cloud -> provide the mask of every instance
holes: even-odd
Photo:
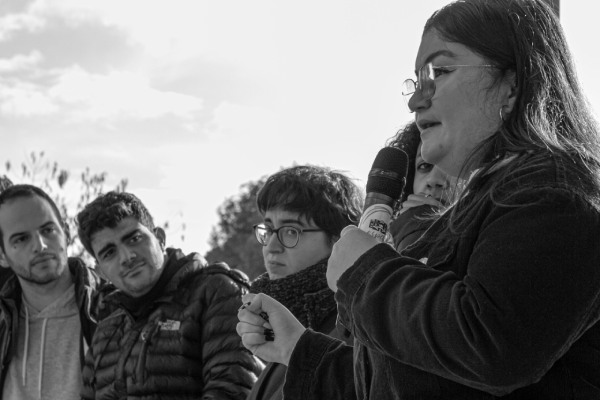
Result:
[[[119,120],[141,120],[171,116],[178,118],[185,125],[193,124],[198,118],[203,106],[202,99],[188,95],[154,89],[143,76],[128,72],[114,71],[106,75],[92,74],[77,66],[68,68],[50,70],[43,72],[54,81],[49,87],[30,81],[15,79],[0,81],[0,108],[3,113],[17,117],[64,113],[66,119],[74,123],[87,121],[94,122],[115,122]],[[34,52],[28,56],[16,56],[7,60],[0,60],[0,71],[23,69],[35,65],[42,58],[38,53]]]
[[[30,9],[34,15],[52,19],[60,18],[74,26],[95,21],[107,26],[118,27],[128,32],[132,39],[144,45],[149,53],[156,55],[168,53],[174,56],[180,39],[189,38],[185,45],[194,42],[197,48],[201,42],[208,42],[208,38],[197,35],[199,27],[203,26],[206,13],[201,12],[206,6],[206,1],[173,0],[166,2],[152,2],[140,0],[129,0],[125,2],[117,0],[105,0],[101,1],[87,0],[38,0]]]
[[[31,80],[22,80],[12,77],[2,77],[0,80],[0,111],[5,119],[10,116],[20,118],[24,117],[28,118],[34,116],[47,116],[59,112],[60,107],[45,93],[45,88],[41,85]],[[9,59],[0,59],[0,72],[6,73],[29,70],[39,62],[41,56],[37,53],[33,53],[28,56],[19,55]]]
[[[7,73],[31,70],[39,65],[43,59],[41,52],[35,50],[27,54],[18,54],[10,58],[6,59],[0,59],[0,73]]]
[[[48,68],[64,68],[74,65],[78,65],[88,71],[96,73],[106,73],[115,69],[132,69],[136,67],[138,58],[144,55],[142,47],[131,42],[126,32],[116,27],[109,27],[102,25],[97,21],[88,21],[84,24],[74,26],[63,19],[55,18],[48,19],[44,29],[33,32],[20,32],[0,45],[0,57],[9,58],[19,54],[27,54],[35,51],[43,54],[43,63],[39,67]]]
[[[21,31],[26,31],[31,32],[39,30],[45,26],[44,20],[38,16],[26,13],[19,13],[15,14],[10,14],[0,17],[0,42],[11,39],[15,34]]]
[[[78,67],[73,67],[63,72],[59,78],[57,84],[48,91],[51,97],[77,111],[71,113],[71,117],[75,120],[106,120],[129,119],[144,119],[155,118],[167,115],[175,115],[188,122],[193,120],[195,116],[202,108],[202,100],[192,96],[169,92],[163,92],[152,88],[143,76],[129,72],[115,71],[105,75],[90,74]]]
[[[199,56],[206,56],[236,62],[242,61],[257,68],[262,67],[265,60],[270,64],[279,57],[271,51],[270,43],[281,43],[282,39],[278,35],[290,20],[283,22],[275,18],[279,6],[276,0],[264,0],[253,2],[235,0],[219,2],[207,0],[172,0],[168,2],[160,1],[132,0],[125,1],[119,0],[38,0],[29,8],[32,14],[43,20],[53,20],[60,19],[73,26],[94,23],[99,23],[106,27],[116,28],[126,32],[131,41],[142,46],[148,56],[155,59],[168,58],[174,64]]]

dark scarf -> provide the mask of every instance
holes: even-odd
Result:
[[[274,298],[288,308],[297,319],[305,326],[315,330],[319,330],[319,326],[336,311],[336,304],[333,291],[329,289],[326,278],[327,258],[314,265],[283,278],[271,280],[266,272],[253,281],[250,287],[251,293],[264,293]]]

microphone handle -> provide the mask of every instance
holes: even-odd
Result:
[[[394,200],[389,196],[379,193],[373,192],[369,192],[366,197],[365,202],[365,207],[358,226],[362,230],[374,237],[380,242],[386,242],[386,236],[388,232],[393,212],[392,206]]]
[[[363,211],[365,211],[371,206],[375,204],[384,204],[392,207],[394,203],[395,199],[387,195],[381,193],[375,192],[367,192],[364,203]]]

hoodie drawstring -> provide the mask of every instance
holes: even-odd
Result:
[[[25,306],[25,334],[24,353],[22,365],[22,377],[23,383],[22,381],[24,388],[26,385],[26,370],[27,372],[26,363],[28,355],[28,351],[29,331],[29,317],[28,308],[29,307]]]
[[[45,341],[45,337],[46,327],[48,319],[44,318],[42,329],[41,345],[40,352],[39,380],[38,385],[39,396],[40,400],[42,397],[42,385],[43,371],[44,355]]]
[[[28,352],[29,332],[29,313],[28,308],[29,307],[25,306],[25,329],[24,352],[22,366],[22,381],[24,388],[26,385],[26,381]],[[45,338],[46,328],[48,319],[44,317],[42,328],[41,338],[40,359],[39,371],[38,386],[38,391],[39,399],[43,398],[42,397],[42,391],[43,369],[44,358]]]

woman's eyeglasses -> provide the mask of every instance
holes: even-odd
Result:
[[[306,232],[310,232],[325,231],[322,229],[301,229],[291,226],[282,226],[276,229],[270,227],[263,224],[257,224],[253,226],[257,240],[261,245],[266,246],[271,236],[275,233],[280,243],[286,248],[294,248],[298,243],[301,235]]]
[[[402,85],[402,94],[407,102],[410,95],[411,97],[417,90],[421,90],[421,95],[424,100],[429,100],[434,96],[436,89],[435,82],[435,78],[439,76],[440,73],[452,71],[452,68],[472,67],[487,68],[493,68],[496,66],[490,65],[460,65],[434,66],[431,62],[424,65],[417,73],[417,82],[410,78],[405,80]]]

